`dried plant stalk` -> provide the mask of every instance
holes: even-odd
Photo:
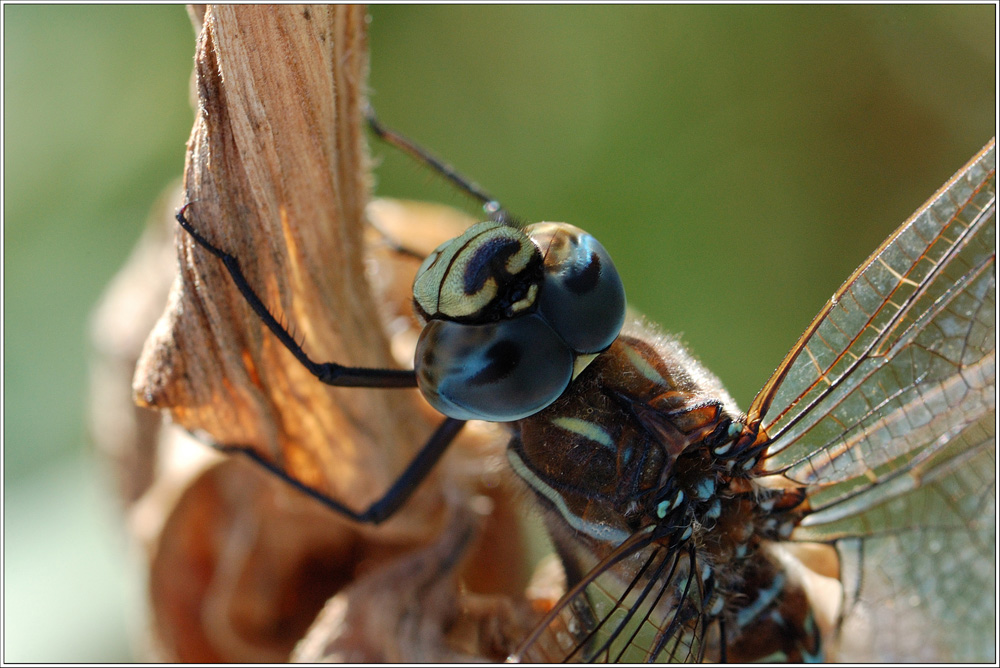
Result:
[[[389,522],[376,528],[354,525],[243,459],[206,458],[204,445],[188,451],[185,436],[167,430],[158,445],[155,480],[133,494],[130,525],[148,551],[152,652],[156,659],[191,661],[282,661],[305,636],[294,658],[417,661],[502,659],[533,619],[518,603],[524,572],[519,510],[498,469],[503,447],[495,432],[475,428],[463,436],[443,463]],[[412,352],[415,324],[396,332],[390,345],[383,323],[409,317],[409,288],[417,262],[389,249],[363,220],[377,217],[381,228],[415,236],[409,246],[428,250],[470,221],[442,208],[380,201],[366,211],[371,181],[361,113],[368,64],[364,9],[353,7],[198,6],[190,10],[199,33],[195,75],[197,117],[189,142],[185,178],[186,215],[204,236],[239,258],[247,279],[275,315],[294,329],[312,359],[369,367],[393,367]],[[359,510],[381,495],[441,419],[411,390],[340,389],[324,386],[305,370],[250,310],[220,262],[182,233],[175,238],[180,268],[164,313],[146,342],[132,385],[139,404],[168,413],[173,422],[218,444],[246,446],[314,488]],[[313,621],[326,600],[335,595],[318,621]]]
[[[363,8],[223,6],[207,10],[195,61],[199,111],[189,144],[185,183],[190,219],[207,238],[241,259],[248,280],[276,316],[304,338],[306,351],[315,359],[376,368],[394,365],[371,292],[364,278],[362,221],[369,183],[361,109],[367,66]],[[332,389],[319,384],[260,323],[233,285],[221,264],[181,235],[181,278],[167,313],[143,355],[135,381],[136,394],[148,406],[169,410],[176,423],[206,432],[217,443],[250,446],[297,477],[333,497],[363,508],[425,440],[429,426],[418,410],[414,392]],[[407,505],[409,512],[426,514],[437,511],[432,500]]]

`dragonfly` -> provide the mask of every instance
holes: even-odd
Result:
[[[624,286],[606,249],[592,236],[568,223],[522,223],[478,186],[370,114],[374,134],[427,164],[481,203],[488,217],[424,258],[414,282],[414,308],[423,323],[412,370],[372,369],[315,361],[252,288],[236,258],[200,233],[186,204],[176,218],[193,242],[222,262],[247,304],[284,347],[320,382],[343,387],[416,388],[445,418],[396,481],[370,506],[360,511],[329,497],[249,447],[218,445],[224,451],[242,453],[339,514],[361,523],[382,523],[404,504],[470,419],[507,425],[509,466],[534,494],[566,576],[567,590],[511,653],[512,661],[788,661],[921,658],[965,660],[989,658],[995,621],[995,144],[993,140],[880,245],[824,306],[744,413],[739,410],[720,382],[673,338],[627,315]],[[839,583],[835,612],[822,614],[816,571]]]

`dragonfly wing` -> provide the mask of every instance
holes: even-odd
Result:
[[[881,469],[945,444],[966,425],[995,410],[995,149],[993,141],[901,227],[843,285],[817,317],[752,404],[747,421],[761,421],[770,437],[766,467],[800,484],[813,485],[881,475]]]
[[[857,270],[820,313],[752,404],[747,421],[761,423],[771,440],[763,468],[806,488],[809,511],[791,535],[792,540],[821,541],[838,546],[844,594],[837,660],[983,660],[992,656],[995,619],[995,344],[995,232],[995,145],[992,141],[901,227]]]
[[[698,662],[704,657],[708,618],[703,611],[705,586],[700,577],[702,570],[695,562],[695,551],[689,547],[670,549],[649,540],[648,531],[634,535],[587,573],[583,580],[570,589],[510,658],[514,661],[537,663],[560,662]]]
[[[794,540],[834,542],[840,555],[844,596],[842,614],[832,658],[841,661],[995,661],[996,522],[995,503],[996,436],[994,415],[988,415],[969,425],[936,454],[900,476],[835,503],[805,518],[792,534]]]

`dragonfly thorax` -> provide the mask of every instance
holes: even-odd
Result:
[[[593,356],[608,348],[618,335],[625,320],[625,298],[623,284],[607,252],[595,238],[576,227],[560,223],[538,223],[522,229],[496,222],[483,222],[469,228],[464,234],[438,247],[422,264],[414,282],[414,309],[427,321],[416,346],[415,365],[419,389],[433,406],[451,418],[508,422],[526,418],[553,403]]]

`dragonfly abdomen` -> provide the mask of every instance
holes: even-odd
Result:
[[[806,663],[825,661],[821,636],[810,601],[796,571],[784,567],[766,545],[745,562],[740,591],[729,596],[733,609],[727,612],[729,636],[726,640],[726,660],[739,663],[752,662],[776,663],[781,662]]]

